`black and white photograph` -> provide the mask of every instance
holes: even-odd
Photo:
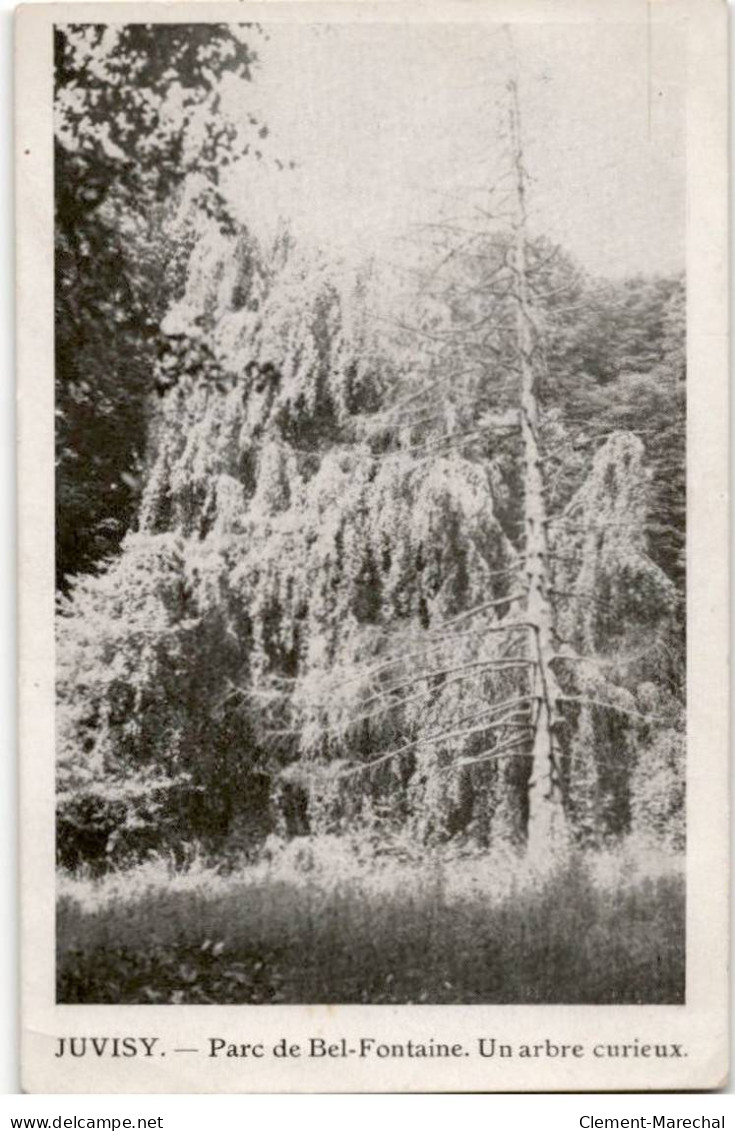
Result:
[[[689,27],[663,2],[639,18],[533,20],[500,6],[494,19],[399,19],[347,4],[269,19],[277,3],[146,22],[144,10],[59,8],[53,20],[53,732],[55,892],[54,1006],[247,1006],[250,1031],[273,1006],[685,1007],[692,1002],[688,965],[688,880],[702,856],[690,839],[691,790],[716,781],[691,739],[691,513],[709,483],[692,477],[688,326],[692,326],[688,171]],[[435,1035],[383,1055],[366,1028],[363,1057],[519,1057],[486,1012],[459,1055]],[[87,1024],[55,1032],[52,1056],[83,1060],[82,1034],[110,1032]],[[633,1020],[628,1045],[605,1039],[600,1059],[690,1055],[639,1051]],[[216,1061],[246,1047],[215,1027],[200,1049]]]

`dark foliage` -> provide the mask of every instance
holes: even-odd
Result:
[[[251,151],[252,138],[266,136],[267,128],[251,117],[247,139],[221,111],[218,83],[226,73],[250,82],[255,55],[238,30],[220,25],[68,25],[55,28],[56,97],[55,180],[57,487],[56,576],[62,590],[72,575],[89,571],[117,549],[136,516],[147,439],[148,399],[161,346],[160,322],[181,284],[181,266],[186,257],[186,234],[174,235],[171,228],[186,177],[195,171],[200,185],[196,205],[210,212],[224,228],[232,228],[232,218],[218,187],[222,170]],[[175,113],[166,113],[173,91],[180,101]]]

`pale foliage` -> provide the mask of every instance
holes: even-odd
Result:
[[[478,389],[478,371],[434,339],[452,323],[450,311],[424,295],[418,318],[433,331],[425,346],[373,315],[387,306],[383,275],[372,267],[357,275],[300,253],[284,230],[265,254],[244,234],[236,240],[209,232],[194,246],[184,295],[168,315],[167,328],[191,361],[176,365],[156,415],[138,529],[99,576],[78,580],[58,619],[60,798],[76,822],[85,804],[100,838],[107,827],[99,805],[123,806],[127,825],[154,837],[164,824],[221,832],[243,827],[244,844],[276,831],[340,833],[358,825],[431,843],[459,836],[482,845],[513,843],[523,832],[528,726],[528,634],[522,631],[525,581],[517,515],[514,416],[507,373]],[[564,505],[552,515],[553,578],[559,641],[555,672],[564,701],[560,743],[570,811],[583,840],[625,831],[632,820],[660,835],[680,784],[680,763],[668,738],[682,722],[672,697],[660,694],[655,711],[641,703],[636,684],[656,679],[656,651],[676,600],[672,584],[647,555],[647,483],[642,443],[628,433],[612,434],[589,462],[575,454],[563,422],[551,413],[546,442],[564,464]],[[504,303],[495,337],[502,356]],[[500,427],[511,443],[490,441]]]

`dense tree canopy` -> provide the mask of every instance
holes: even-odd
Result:
[[[57,440],[57,583],[65,588],[71,575],[88,570],[116,549],[136,514],[147,439],[147,406],[157,357],[166,347],[159,325],[182,282],[193,211],[205,210],[226,227],[233,223],[218,186],[223,168],[257,149],[268,128],[251,116],[245,129],[222,112],[220,88],[224,77],[248,84],[256,57],[250,45],[258,31],[213,25],[126,25],[60,25],[55,30],[56,378]]]
[[[482,290],[474,262],[457,268],[444,303],[421,287],[410,302],[415,324],[378,318],[389,281],[375,265],[356,275],[301,251],[284,231],[264,250],[245,232],[224,234],[213,223],[188,260],[185,288],[172,299],[165,323],[171,343],[156,371],[163,396],[148,399],[152,433],[137,527],[101,574],[77,579],[60,618],[61,851],[68,861],[148,849],[182,839],[255,845],[269,834],[379,827],[434,842],[457,836],[480,843],[522,836],[527,800],[528,656],[522,632],[522,475],[513,412],[514,382],[502,285],[502,240],[484,256],[501,294],[462,302],[461,291]],[[564,703],[560,743],[566,803],[579,839],[595,841],[640,826],[675,839],[682,834],[680,576],[677,555],[655,537],[661,524],[683,545],[681,498],[666,482],[675,455],[647,425],[681,429],[681,286],[673,280],[606,285],[587,279],[558,249],[535,246],[539,316],[559,330],[550,335],[545,431],[557,628],[555,671]],[[604,342],[597,370],[589,361],[593,333],[584,334],[558,304],[560,275]],[[642,301],[649,314],[645,353],[634,348]]]
[[[173,25],[67,26],[56,31],[56,280],[59,851],[64,863],[105,865],[163,849],[254,850],[273,835],[380,831],[380,843],[520,845],[539,827],[538,811],[561,813],[566,836],[589,846],[633,832],[679,844],[683,835],[685,500],[685,298],[680,278],[593,279],[559,247],[527,232],[517,89],[509,82],[515,220],[468,230],[445,226],[407,279],[381,263],[349,268],[297,243],[284,224],[268,243],[234,220],[220,183],[230,163],[260,152],[268,128],[240,105],[236,121],[222,109],[225,85],[238,82],[247,106],[257,28]]]

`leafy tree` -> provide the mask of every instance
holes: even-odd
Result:
[[[356,277],[301,254],[284,232],[266,254],[244,233],[234,238],[211,228],[192,253],[185,293],[166,318],[170,335],[194,326],[158,371],[162,387],[137,534],[126,537],[121,554],[100,576],[76,580],[60,621],[61,840],[66,859],[97,844],[122,852],[121,826],[131,851],[182,838],[253,845],[270,833],[381,827],[431,842],[457,837],[483,842],[522,838],[528,818],[529,740],[534,725],[523,517],[525,477],[510,376],[490,366],[480,387],[464,316],[417,307],[432,335],[423,351],[412,332],[371,318],[387,279],[373,268]],[[579,427],[546,411],[541,435],[548,468],[570,461],[564,489],[550,496],[547,588],[553,603],[553,637],[547,663],[558,684],[556,758],[559,786],[576,836],[586,840],[624,831],[636,821],[659,822],[667,776],[657,771],[661,734],[681,727],[681,709],[659,675],[674,598],[673,586],[649,555],[650,490],[644,469],[644,439],[620,432],[575,452]],[[501,318],[488,344],[512,359],[513,328]],[[646,806],[634,801],[631,782],[646,781]]]
[[[133,519],[139,496],[147,429],[147,401],[158,354],[166,348],[159,327],[172,298],[181,290],[193,210],[205,208],[224,226],[233,224],[218,188],[222,170],[252,149],[254,138],[268,131],[252,116],[248,136],[222,112],[220,86],[224,76],[250,82],[255,56],[249,44],[257,30],[205,25],[60,25],[55,31],[56,381],[57,433],[57,582],[64,588],[70,576],[89,569],[116,549]]]
[[[82,845],[123,851],[115,831],[125,810],[127,850],[138,851],[184,827],[192,836],[212,840],[250,815],[250,836],[281,820],[298,821],[299,800],[285,796],[273,816],[273,771],[289,760],[289,744],[279,752],[258,713],[245,708],[233,689],[258,680],[266,668],[292,673],[300,650],[298,635],[308,577],[290,592],[278,583],[278,566],[296,566],[312,532],[292,526],[311,482],[312,508],[326,505],[327,477],[317,480],[323,455],[350,431],[351,406],[380,375],[369,364],[369,344],[334,281],[317,265],[287,259],[288,240],[279,239],[270,257],[256,263],[252,242],[245,237],[237,243],[224,239],[225,260],[233,265],[230,275],[203,271],[194,258],[182,320],[185,325],[218,324],[223,365],[182,364],[164,393],[154,430],[155,452],[142,503],[139,534],[128,534],[119,555],[96,576],[81,576],[72,583],[72,599],[62,602],[59,629],[60,852],[71,863]],[[216,231],[205,244],[218,253]]]
[[[586,277],[560,250],[528,236],[519,110],[511,87],[511,165],[516,214],[512,230],[483,231],[440,263],[420,276],[418,292],[397,296],[391,276],[372,265],[355,274],[303,253],[284,230],[266,251],[243,232],[222,231],[215,218],[192,251],[178,299],[165,317],[169,345],[153,371],[160,396],[151,431],[136,533],[125,536],[119,557],[96,576],[77,578],[60,616],[60,821],[62,854],[119,853],[121,826],[136,853],[168,838],[251,845],[272,832],[375,830],[406,833],[417,841],[529,842],[545,854],[557,834],[591,844],[638,828],[660,837],[667,819],[682,830],[681,574],[677,571],[685,518],[677,492],[667,496],[663,481],[683,460],[683,295],[676,279],[604,284]],[[641,412],[670,435],[670,451],[640,423]]]

